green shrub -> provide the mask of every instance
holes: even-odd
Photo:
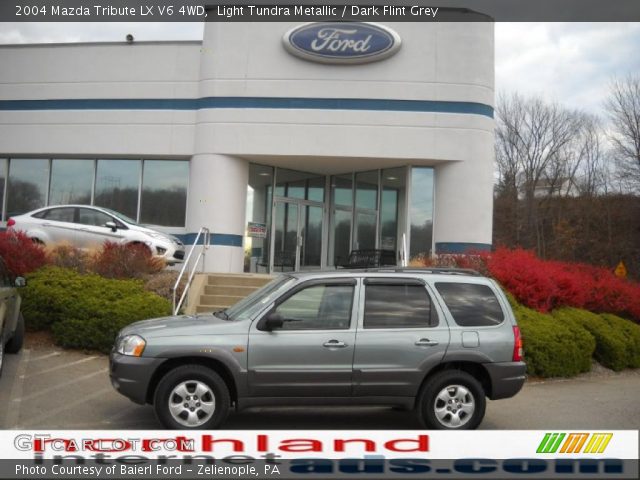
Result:
[[[27,287],[23,291],[23,313],[28,328],[33,330],[52,329],[56,342],[63,346],[108,351],[112,345],[117,330],[134,321],[171,314],[170,302],[150,292],[145,291],[141,281],[107,279],[94,274],[82,275],[72,270],[58,267],[46,267],[29,275]]]
[[[93,312],[95,316],[83,319],[71,318],[58,322],[51,327],[56,343],[64,347],[78,348],[96,350],[107,352],[112,348],[117,332],[127,325],[139,320],[167,315],[171,312],[167,301],[156,295],[145,292],[141,292],[121,299],[102,307],[100,311]]]
[[[625,348],[627,355],[626,367],[633,368],[640,368],[640,325],[612,314],[601,314],[600,317],[609,324],[611,328],[622,332],[626,343]]]
[[[130,280],[112,281],[96,275],[83,275],[69,269],[57,267],[46,267],[29,275],[27,285],[21,292],[23,298],[22,309],[28,329],[37,330],[48,329],[52,324],[71,318],[84,319],[91,318],[95,312],[104,306],[142,290],[141,282]]]
[[[621,323],[604,318],[600,315],[584,310],[572,308],[563,308],[554,311],[552,315],[564,323],[573,323],[581,326],[587,330],[594,338],[596,343],[596,348],[594,354],[594,358],[604,366],[613,370],[619,371],[629,366],[628,349],[629,343],[628,338],[624,330],[618,327]]]
[[[533,376],[550,377],[567,377],[591,370],[591,358],[595,348],[595,341],[592,335],[579,325],[571,322],[561,322],[550,315],[541,313],[522,306],[515,306],[514,311],[521,330],[528,373]]]

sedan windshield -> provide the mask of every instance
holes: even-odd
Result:
[[[121,213],[107,208],[101,207],[99,207],[103,210],[109,213],[125,223],[136,226],[140,225],[134,220]]]
[[[276,278],[267,284],[224,311],[224,312],[231,321],[244,320],[250,318],[272,302],[292,285],[296,280],[295,278],[287,275],[283,275]]]

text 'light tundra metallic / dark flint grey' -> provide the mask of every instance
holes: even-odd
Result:
[[[257,405],[392,405],[414,410],[422,424],[437,429],[475,429],[483,419],[487,399],[509,398],[520,391],[526,378],[520,333],[508,301],[495,282],[472,271],[449,269],[391,269],[297,273],[282,275],[228,309],[210,314],[167,317],[134,323],[120,332],[109,361],[112,386],[135,402],[153,404],[160,422],[168,428],[215,428],[221,425],[232,405],[238,410]]]

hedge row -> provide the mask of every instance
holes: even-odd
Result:
[[[555,310],[550,314],[541,313],[518,304],[510,294],[508,296],[522,333],[528,374],[533,376],[548,377],[570,377],[590,370],[593,358],[607,368],[617,371],[627,368],[640,368],[640,326],[630,321],[611,314],[597,314],[584,310],[573,308],[564,308]]]
[[[546,313],[562,307],[574,307],[600,313],[611,313],[640,322],[640,283],[629,281],[615,276],[611,270],[584,264],[544,260],[537,258],[533,252],[517,249],[498,248],[495,252],[484,256],[488,273],[517,298],[519,302],[533,309]]]
[[[527,370],[529,375],[542,377],[573,376],[590,370],[592,365],[592,356],[596,347],[596,343],[592,335],[583,328],[570,322],[564,323],[547,314],[543,314],[525,307],[520,307],[514,311],[522,333]]]
[[[169,301],[143,289],[142,281],[108,279],[92,274],[83,275],[69,269],[54,267],[45,267],[29,275],[27,287],[22,291],[23,300],[22,309],[27,327],[32,330],[52,329],[56,343],[60,346],[96,350],[107,352],[111,349],[117,332],[125,326],[136,321],[170,314],[171,306]]]

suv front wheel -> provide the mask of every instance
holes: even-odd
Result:
[[[484,417],[486,405],[485,393],[481,384],[472,376],[464,371],[454,370],[446,370],[436,374],[427,381],[418,398],[417,408],[419,416],[427,427],[433,429],[476,429]]]
[[[166,428],[179,429],[214,429],[220,426],[227,417],[230,405],[230,398],[229,391],[223,379],[215,371],[200,365],[184,365],[171,370],[161,379],[156,390],[154,398],[154,406],[157,417]]]

